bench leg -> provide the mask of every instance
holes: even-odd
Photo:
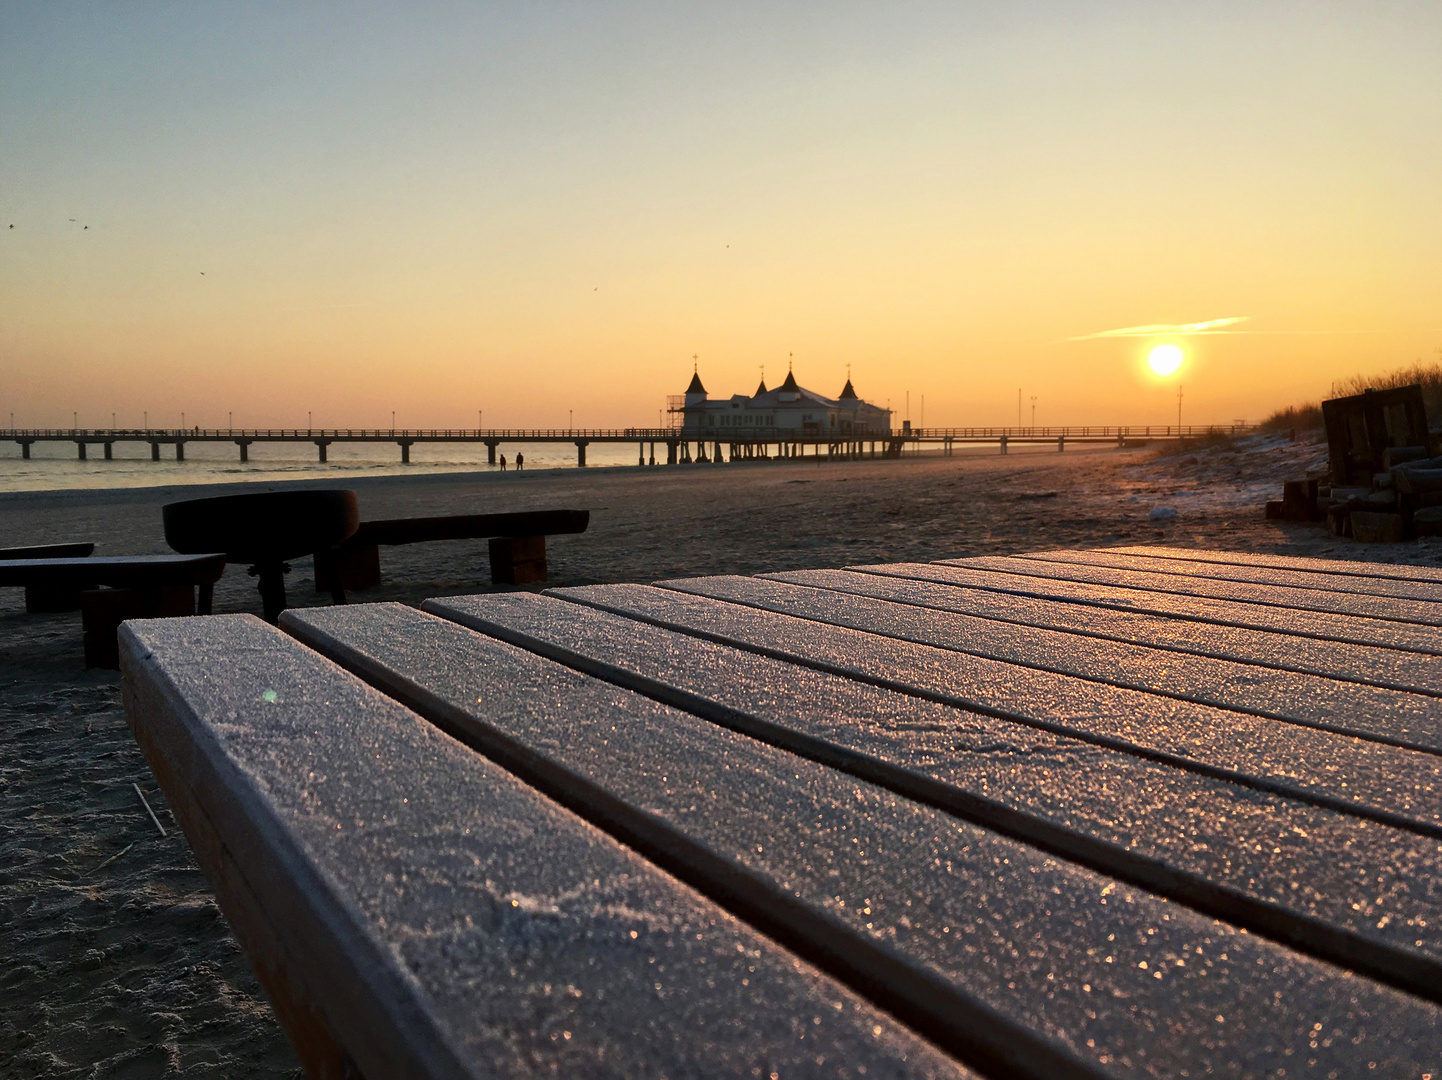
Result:
[[[25,610],[30,613],[51,613],[75,611],[81,609],[81,589],[72,587],[24,586]]]
[[[287,602],[284,574],[290,570],[289,563],[269,562],[250,567],[249,573],[258,577],[257,587],[262,599],[264,619],[268,622],[275,625],[281,612],[285,610]]]
[[[360,591],[378,586],[381,582],[378,545],[359,545],[319,552],[315,556],[315,587],[317,592],[330,592],[334,600],[340,592],[341,598],[335,602],[344,603],[343,593],[347,591]]]
[[[196,613],[200,615],[209,615],[213,613],[213,601],[214,585],[209,583],[199,585],[199,594]]]
[[[522,584],[547,581],[545,537],[541,535],[526,537],[503,537],[490,539],[489,544],[492,584]]]
[[[131,619],[191,616],[196,613],[195,586],[182,585],[134,589],[103,589],[86,590],[80,594],[85,662],[87,668],[119,669],[117,630],[122,622]]]

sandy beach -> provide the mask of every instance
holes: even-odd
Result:
[[[359,492],[363,518],[572,507],[592,510],[590,531],[550,541],[551,583],[643,582],[684,575],[734,573],[1120,544],[1150,543],[1435,564],[1442,561],[1442,544],[1362,545],[1330,536],[1322,527],[1263,521],[1262,502],[1279,496],[1282,480],[1325,471],[1325,448],[1317,442],[1255,436],[1238,445],[1131,450],[994,453],[841,463],[787,462],[377,477],[347,482]],[[0,591],[0,799],[0,934],[7,963],[0,984],[0,1072],[15,1077],[298,1076],[299,1068],[123,721],[117,674],[83,669],[78,614],[26,615],[20,590]],[[0,546],[92,539],[97,554],[164,553],[159,511],[164,502],[230,490],[192,487],[0,494]],[[485,542],[455,542],[382,550],[384,585],[353,599],[407,601],[489,589]],[[260,611],[253,578],[232,566],[216,589],[216,611]],[[313,590],[309,560],[299,560],[287,581],[293,605],[329,602]],[[132,785],[139,786],[168,832],[162,838]],[[1148,516],[1156,506],[1176,509],[1177,518],[1159,525]]]

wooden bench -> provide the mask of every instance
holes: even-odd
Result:
[[[50,599],[54,606],[40,606],[38,610],[74,610],[74,606],[60,606],[60,599],[77,596],[82,616],[86,667],[118,668],[116,631],[122,621],[134,618],[153,618],[211,613],[214,582],[224,573],[224,554],[146,556],[25,558],[0,560],[0,587],[25,587],[28,611],[31,595]],[[200,594],[197,606],[196,586]]]
[[[1442,751],[1437,666],[1442,634],[1423,618],[1432,652],[1352,645],[1334,660],[1286,630],[1233,628],[1212,641],[1183,615],[1139,615],[946,583],[966,562],[513,593],[286,611],[278,631],[250,617],[130,623],[122,630],[127,717],[312,1074],[348,1067],[367,1077],[561,1072],[573,1075],[831,1075],[836,1071],[1055,1077],[1167,1075],[1435,1075],[1442,1039]],[[1336,597],[1371,588],[1412,615],[1434,579],[1390,569],[1374,581],[1337,576]],[[1295,568],[1258,568],[1248,580],[1279,601],[1302,600]]]
[[[546,535],[583,533],[589,524],[589,510],[552,510],[508,513],[379,520],[360,523],[358,530],[348,539],[325,554],[318,553],[315,562],[315,584],[317,592],[333,592],[337,585],[346,592],[364,590],[381,584],[379,547],[438,541],[488,538],[492,581],[497,584],[521,584],[547,581]]]
[[[83,558],[91,555],[94,549],[94,543],[76,543],[0,548],[0,561],[33,560],[59,558]],[[75,590],[49,591],[38,585],[26,585],[25,590],[25,601],[27,613],[48,613],[78,610],[80,605],[79,592]]]

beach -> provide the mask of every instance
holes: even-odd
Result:
[[[1357,545],[1314,526],[1263,520],[1263,502],[1280,496],[1282,481],[1325,472],[1325,445],[1315,439],[1290,442],[1284,434],[1173,448],[981,451],[895,460],[757,462],[676,466],[397,474],[299,482],[356,489],[364,519],[575,507],[592,511],[587,533],[548,539],[551,585],[649,581],[690,575],[738,573],[1140,543],[1439,564],[1442,544]],[[299,1067],[123,720],[117,673],[84,670],[78,614],[28,615],[19,589],[0,591],[0,764],[0,934],[7,963],[0,985],[0,1062],[16,1077],[299,1076]],[[168,501],[283,486],[275,482],[0,493],[0,547],[90,539],[98,555],[165,553],[159,510]],[[353,602],[420,600],[490,589],[486,542],[464,541],[382,549],[383,585],[353,597]],[[254,580],[232,565],[215,589],[216,612],[260,612]],[[301,559],[286,580],[293,606],[330,602],[313,589],[310,560]],[[1177,511],[1174,518],[1153,519],[1158,507]]]

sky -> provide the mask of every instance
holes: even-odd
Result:
[[[650,424],[697,367],[709,392],[722,397],[781,379],[790,363],[802,385],[834,396],[850,373],[860,395],[927,426],[1007,424],[1034,416],[1037,424],[1176,423],[1179,385],[1185,423],[1225,423],[1327,395],[1332,379],[1440,358],[1442,323],[1442,3],[845,3],[390,5],[135,3],[0,4],[0,421],[32,426],[175,424],[293,426],[463,426],[625,426]],[[1164,342],[1183,347],[1182,368],[1162,378],[1145,365],[1148,350]]]

